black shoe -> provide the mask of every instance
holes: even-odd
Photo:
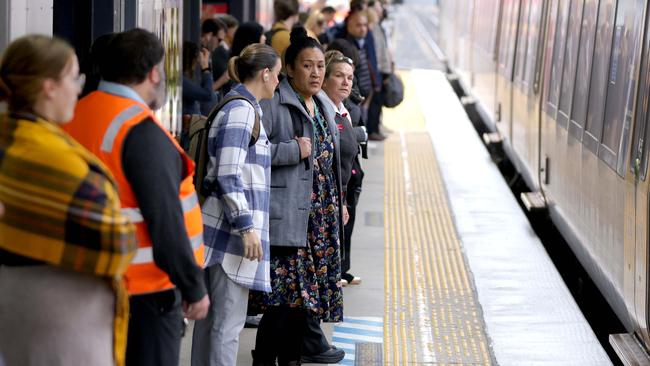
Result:
[[[341,361],[345,356],[345,351],[341,349],[336,348],[335,346],[331,346],[330,349],[320,354],[314,355],[302,355],[300,360],[304,363],[332,364],[335,364]]]
[[[386,139],[386,138],[387,137],[380,133],[370,133],[368,137],[368,140],[371,141],[382,141]]]
[[[253,357],[253,361],[252,365],[255,366],[277,366],[275,360],[271,361],[266,360],[262,360],[257,357],[256,358],[256,354],[255,350],[251,350],[251,353]]]

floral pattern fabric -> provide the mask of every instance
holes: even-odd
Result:
[[[274,254],[275,247],[271,249],[271,283],[273,290],[267,297],[266,304],[271,306],[288,305],[294,307],[303,307],[308,309],[322,320],[328,322],[342,321],[343,313],[343,302],[341,286],[341,267],[338,214],[339,207],[337,186],[334,171],[334,138],[329,129],[326,120],[315,105],[315,115],[312,120],[315,142],[312,201],[308,225],[307,246],[302,248],[283,248]]]

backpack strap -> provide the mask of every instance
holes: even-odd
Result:
[[[260,132],[260,117],[258,112],[251,101],[245,97],[241,95],[233,95],[225,97],[217,106],[216,105],[208,115],[206,126],[206,129],[209,130],[214,120],[221,109],[227,104],[232,101],[237,100],[243,100],[249,103],[253,108],[255,114],[255,118],[253,127],[251,133],[251,138],[249,142],[249,147],[254,146],[259,138]]]

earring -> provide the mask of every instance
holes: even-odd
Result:
[[[266,83],[269,79],[268,75],[264,75],[263,79]]]

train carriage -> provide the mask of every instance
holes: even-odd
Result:
[[[467,93],[476,97],[478,109],[489,130],[497,131],[503,139],[504,149],[531,190],[543,192],[552,219],[628,330],[636,334],[647,350],[650,346],[648,323],[650,315],[648,272],[650,268],[649,251],[648,158],[650,78],[650,36],[646,1],[632,0],[475,0],[471,1],[441,1],[440,44],[448,57],[448,69],[458,74]],[[470,10],[471,22],[457,17],[458,9]],[[456,55],[474,55],[468,66]],[[471,35],[468,43],[464,38],[464,34]]]

